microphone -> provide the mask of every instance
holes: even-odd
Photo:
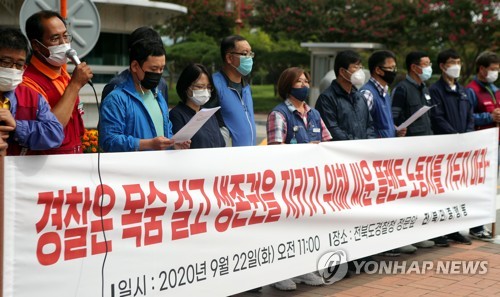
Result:
[[[71,60],[75,66],[81,64],[81,62],[77,55],[77,51],[71,48],[67,50],[65,54],[67,58]],[[93,86],[93,84],[91,80],[88,81],[89,85]]]

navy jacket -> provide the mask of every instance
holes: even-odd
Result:
[[[353,86],[350,95],[345,91],[335,79],[331,84],[319,97],[315,107],[319,112],[327,128],[332,136],[333,140],[348,140],[376,138],[371,116],[366,102],[362,94]]]
[[[433,130],[435,134],[450,134],[470,132],[474,130],[473,110],[465,89],[456,82],[456,89],[454,92],[442,77],[429,88],[431,98],[431,102],[436,105],[431,111],[432,130]]]

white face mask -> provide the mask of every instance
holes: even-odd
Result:
[[[351,74],[350,81],[353,85],[358,86],[360,86],[364,84],[365,82],[365,74],[363,70],[364,69],[358,69],[358,70]]]
[[[0,91],[5,92],[11,91],[15,89],[22,81],[23,77],[23,70],[20,70],[12,68],[8,68],[0,67]]]
[[[47,57],[44,56],[44,57],[48,63],[54,66],[59,67],[67,63],[67,60],[66,53],[71,47],[69,43],[65,43],[63,44],[46,47],[49,51],[51,56]],[[45,47],[40,41],[39,44],[40,44]]]
[[[449,77],[454,78],[458,78],[460,75],[461,66],[457,65],[451,65],[453,66],[448,67],[445,72]]]
[[[189,98],[193,101],[192,102],[199,106],[201,106],[205,104],[210,99],[211,95],[209,90],[207,89],[203,89],[201,90],[192,90],[193,94],[193,96]]]
[[[486,75],[486,80],[488,83],[492,83],[496,81],[498,78],[498,71],[493,71],[489,70],[487,76]]]

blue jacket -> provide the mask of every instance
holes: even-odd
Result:
[[[59,147],[64,139],[64,132],[63,127],[55,116],[50,110],[50,107],[46,100],[39,94],[32,91],[27,93],[36,95],[36,98],[30,98],[37,102],[36,119],[31,119],[27,120],[23,118],[25,115],[18,115],[18,108],[30,108],[27,104],[29,98],[17,98],[15,91],[4,92],[4,97],[8,98],[10,102],[10,111],[16,122],[16,129],[9,139],[9,142],[16,142],[22,147],[31,150],[46,150]],[[26,88],[23,85],[16,88]]]
[[[287,127],[287,133],[285,143],[290,144],[292,139],[295,137],[296,143],[308,143],[314,141],[322,142],[321,118],[319,112],[316,110],[311,108],[307,114],[308,127],[305,127],[304,122],[298,113],[299,112],[291,112],[288,106],[283,102],[276,106],[273,110],[281,113],[285,118],[286,123]],[[294,132],[294,127],[297,127],[297,131]]]
[[[219,96],[222,116],[226,126],[230,132],[232,140],[232,146],[249,146],[256,145],[256,127],[254,117],[253,103],[250,85],[245,84],[242,89],[242,95],[241,97],[235,89],[229,87],[227,79],[221,72],[213,73],[213,80]]]
[[[429,111],[431,111],[432,130],[433,130],[435,134],[450,134],[470,132],[474,130],[474,124],[472,104],[469,100],[465,89],[456,82],[456,89],[454,92],[447,83],[441,78],[429,88],[432,104],[437,105]]]
[[[360,88],[361,92],[365,90],[369,91],[373,96],[373,105],[370,111],[373,121],[373,125],[376,133],[378,137],[383,138],[388,138],[396,136],[396,130],[394,125],[394,121],[392,116],[392,112],[391,99],[388,93],[384,96],[380,92],[380,91],[372,80],[370,79],[367,83]]]
[[[135,151],[139,150],[139,143],[140,139],[151,139],[157,137],[156,131],[151,117],[143,103],[141,96],[137,92],[131,75],[129,74],[127,80],[124,84],[117,86],[102,102],[99,126],[100,138],[100,144],[103,150],[107,152],[118,152]],[[158,102],[163,115],[165,138],[172,138],[172,126],[168,114],[168,105],[159,91],[156,98]]]

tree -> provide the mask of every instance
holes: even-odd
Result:
[[[189,63],[200,63],[206,66],[213,71],[219,68],[221,63],[220,61],[219,46],[214,39],[202,33],[192,33],[183,41],[166,48],[168,69],[170,74],[169,79],[169,87],[173,87],[173,82],[177,80],[177,74],[181,72]]]
[[[404,56],[408,51],[416,49],[428,51],[434,53],[445,48],[452,47],[462,54],[465,64],[463,81],[472,73],[475,56],[486,49],[497,50],[500,43],[500,4],[495,0],[387,0],[382,4],[369,0],[305,0],[301,1],[285,0],[254,0],[256,14],[250,20],[252,25],[259,27],[277,39],[284,34],[295,40],[304,41],[337,42],[376,42],[384,44],[390,49],[401,51],[399,56]]]
[[[235,25],[235,18],[234,13],[224,11],[226,0],[175,0],[169,0],[171,2],[188,7],[188,13],[168,20],[161,29],[162,34],[166,35],[173,39],[175,44],[192,33],[203,33],[217,40],[234,33],[232,32]],[[242,10],[242,17],[245,19],[253,8],[249,5],[243,5]]]

